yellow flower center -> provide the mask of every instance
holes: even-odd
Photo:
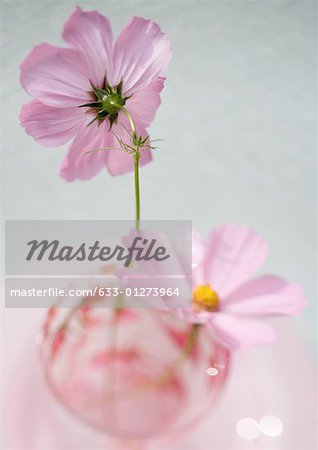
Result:
[[[210,285],[202,285],[193,290],[192,298],[193,306],[197,310],[201,311],[203,310],[211,312],[217,310],[219,305],[219,298],[217,293],[212,289]]]

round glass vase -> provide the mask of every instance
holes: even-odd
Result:
[[[202,326],[193,326],[179,319],[171,312],[139,308],[111,308],[98,305],[91,299],[78,299],[78,305],[69,310],[60,306],[50,308],[43,325],[41,351],[49,387],[64,406],[75,415],[96,429],[120,439],[135,440],[146,440],[160,436],[176,437],[190,431],[195,424],[212,411],[218,400],[228,375],[230,358],[229,352],[214,341],[208,329]]]

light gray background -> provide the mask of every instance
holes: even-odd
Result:
[[[235,222],[253,225],[270,242],[271,255],[264,269],[300,282],[305,288],[311,307],[296,322],[307,339],[314,343],[316,334],[315,305],[315,153],[316,1],[122,1],[76,2],[86,9],[96,8],[111,19],[115,32],[119,32],[133,14],[155,19],[170,37],[174,50],[173,60],[167,72],[167,82],[162,97],[163,103],[151,128],[152,137],[165,139],[157,153],[154,162],[141,170],[142,214],[143,219],[192,219],[196,227],[205,232],[218,223]],[[17,118],[21,105],[29,99],[18,83],[18,66],[35,44],[45,41],[59,45],[62,25],[73,10],[75,2],[41,1],[2,1],[3,52],[1,65],[3,76],[1,111],[3,116],[2,135],[4,195],[4,216],[8,219],[131,219],[134,213],[133,174],[112,178],[105,172],[88,182],[65,183],[57,174],[65,149],[46,149],[35,143],[19,125]]]

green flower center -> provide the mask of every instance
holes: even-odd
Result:
[[[125,104],[125,99],[119,94],[114,92],[108,95],[105,94],[102,98],[102,111],[106,111],[110,114],[114,114],[118,113]]]
[[[113,87],[109,84],[105,77],[103,84],[101,88],[95,87],[91,81],[92,90],[90,93],[92,97],[92,102],[81,105],[79,106],[82,107],[90,108],[89,111],[94,113],[94,117],[93,119],[89,124],[91,124],[97,120],[99,125],[105,120],[108,119],[110,124],[110,129],[117,120],[119,113],[125,105],[126,101],[129,97],[124,97],[122,92],[123,84],[122,80],[118,85]]]

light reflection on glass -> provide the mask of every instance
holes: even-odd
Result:
[[[257,421],[251,418],[242,418],[237,422],[236,429],[237,434],[242,438],[246,440],[251,440],[256,439],[259,435],[260,434],[259,425]]]
[[[259,425],[260,431],[265,435],[272,437],[275,437],[281,435],[283,430],[283,425],[281,421],[278,417],[274,416],[265,416],[260,420]]]

